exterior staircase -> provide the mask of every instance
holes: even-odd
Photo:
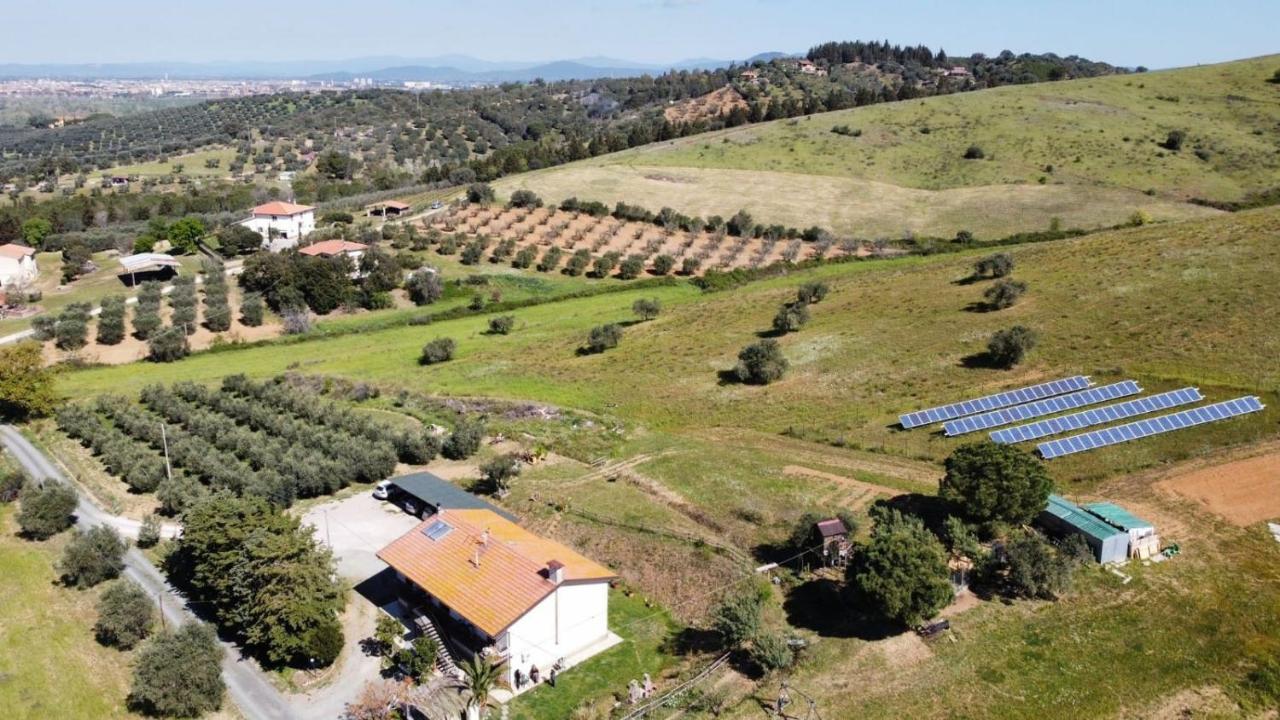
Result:
[[[436,666],[442,673],[454,677],[461,677],[461,672],[458,667],[450,645],[439,631],[430,613],[423,606],[414,610],[414,622],[421,635],[430,638],[436,643],[438,650],[436,660]]]

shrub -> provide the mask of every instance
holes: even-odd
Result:
[[[1014,595],[1029,598],[1053,599],[1069,589],[1076,562],[1036,531],[1027,531],[1007,540],[1004,546],[1004,560],[1007,570],[1005,580],[1007,590]]]
[[[441,449],[441,442],[439,437],[424,430],[412,428],[396,434],[392,437],[399,461],[411,464],[426,464],[436,457]]]
[[[311,317],[309,311],[304,307],[287,307],[281,310],[281,315],[282,325],[284,333],[288,335],[295,335],[304,334],[310,331],[311,327]]]
[[[242,297],[240,308],[241,315],[240,320],[243,325],[250,327],[257,327],[263,325],[264,315],[264,305],[261,294],[256,293],[247,293]]]
[[[1183,146],[1186,139],[1186,135],[1185,131],[1179,130],[1173,130],[1168,133],[1165,140],[1161,145],[1166,149],[1173,151],[1179,151]]]
[[[127,543],[114,528],[106,526],[96,526],[85,531],[77,532],[74,537],[66,546],[58,567],[63,583],[81,588],[87,588],[117,577],[124,568],[123,556],[127,549]]]
[[[734,370],[734,374],[740,382],[752,384],[768,384],[781,378],[785,373],[789,365],[782,352],[780,345],[774,339],[765,339],[747,346],[738,354],[738,362]]]
[[[586,249],[578,249],[570,258],[566,265],[564,272],[571,276],[578,276],[582,274],[591,263],[590,251]]]
[[[643,272],[645,260],[643,256],[634,254],[629,256],[620,264],[618,278],[626,280],[635,279]]]
[[[478,182],[470,184],[467,188],[466,193],[468,201],[472,203],[488,203],[493,201],[495,197],[494,189],[486,183]]]
[[[484,426],[478,423],[463,421],[458,424],[442,446],[441,453],[445,458],[453,460],[463,460],[473,455],[479,448],[484,436]]]
[[[20,470],[7,471],[9,472],[0,471],[0,503],[10,503],[18,499],[27,481],[26,477]]]
[[[350,212],[332,211],[323,214],[319,220],[319,225],[325,225],[344,224],[348,225],[354,223],[354,217]]]
[[[88,328],[84,321],[77,317],[68,317],[58,319],[55,328],[55,340],[58,348],[64,350],[78,350],[86,345]]]
[[[406,674],[417,682],[421,682],[430,677],[433,672],[439,650],[438,644],[431,637],[421,636],[414,640],[411,647],[401,649],[396,655],[395,662],[403,669]]]
[[[481,477],[486,490],[492,494],[502,496],[508,492],[511,481],[520,474],[521,466],[519,458],[512,454],[505,454],[493,458],[481,465],[480,469]]]
[[[519,208],[524,208],[541,207],[543,203],[542,199],[537,195],[531,191],[522,189],[511,193],[509,206]]]
[[[997,331],[988,342],[987,353],[991,362],[998,367],[1007,369],[1019,364],[1036,345],[1038,339],[1034,331],[1018,324],[1008,329]]]
[[[595,259],[592,268],[592,274],[597,278],[605,278],[609,276],[618,263],[619,257],[618,253],[614,252],[609,252]]]
[[[759,634],[765,589],[753,584],[743,589],[735,591],[723,598],[712,611],[712,628],[718,635],[722,649],[730,650],[743,647],[746,642]]]
[[[794,663],[794,653],[783,636],[773,633],[760,633],[752,640],[751,655],[754,662],[766,672],[770,672],[787,669]]]
[[[515,255],[512,261],[512,266],[516,268],[526,269],[532,266],[537,256],[536,249],[532,246],[527,246],[520,249]]]
[[[962,158],[969,160],[982,159],[986,156],[982,148],[976,145],[970,145],[965,151]]]
[[[424,345],[419,361],[423,365],[430,365],[448,361],[453,358],[456,346],[454,340],[450,338],[437,338]]]
[[[126,650],[130,649],[149,635],[154,624],[155,608],[148,593],[136,583],[127,579],[121,579],[111,584],[101,595],[97,604],[98,618],[94,626],[95,636],[100,643]]]
[[[57,318],[50,315],[38,315],[32,319],[33,337],[40,342],[44,342],[54,339],[56,330]]]
[[[489,332],[492,334],[498,334],[505,335],[510,333],[514,328],[516,320],[514,316],[510,315],[495,316],[489,320]]]
[[[344,637],[342,627],[336,618],[331,617],[314,625],[307,631],[303,642],[307,659],[322,667],[326,667],[332,664],[340,654],[344,644]]]
[[[829,293],[829,287],[826,283],[820,282],[810,282],[802,284],[797,291],[797,302],[807,304],[816,304],[824,300]]]
[[[223,651],[210,627],[200,622],[190,622],[173,631],[165,632],[151,639],[140,651],[134,668],[132,687],[129,700],[131,706],[147,714],[164,717],[195,717],[220,708],[225,690],[220,667]]]
[[[119,296],[111,296],[103,299],[101,306],[101,311],[98,317],[96,342],[102,345],[116,345],[123,341],[125,334],[125,312],[126,308],[124,299]]]
[[[998,278],[1007,276],[1013,271],[1014,263],[1012,256],[1006,253],[1000,253],[982,258],[974,264],[974,273],[976,277],[988,277]]]
[[[442,279],[439,272],[433,268],[423,268],[410,274],[405,284],[410,300],[419,306],[427,305],[435,302],[443,296],[444,290]]]
[[[675,259],[669,255],[663,254],[654,257],[652,265],[652,271],[655,275],[664,276],[670,274],[674,268],[675,264]]]
[[[661,304],[658,298],[640,298],[633,302],[632,309],[633,313],[643,321],[649,321],[655,319],[661,313]]]
[[[933,534],[928,531],[919,519],[903,515],[896,510],[877,508],[876,522],[869,541],[857,547],[848,569],[849,583],[858,596],[883,617],[908,626],[914,626],[933,616],[953,598],[945,549]]]
[[[537,270],[544,272],[548,272],[554,270],[558,265],[563,253],[562,249],[556,246],[547,249],[538,263]]]
[[[190,347],[187,337],[187,333],[181,328],[172,326],[155,332],[148,341],[148,359],[154,362],[174,362],[187,356],[190,352]]]
[[[601,353],[618,345],[622,336],[622,326],[611,323],[592,328],[588,336],[585,348],[586,353]]]
[[[63,531],[70,527],[74,521],[73,516],[78,500],[75,490],[68,486],[57,482],[49,481],[42,484],[28,483],[20,494],[20,509],[17,516],[19,526],[24,534],[35,539],[45,539]]]
[[[772,323],[772,328],[776,333],[783,334],[800,330],[809,319],[809,313],[807,304],[800,302],[785,304],[774,317]]]
[[[971,521],[980,523],[1001,522],[1012,524],[1028,524],[1045,506],[1052,484],[1043,462],[1031,454],[1013,446],[985,441],[964,445],[956,449],[945,461],[946,473],[939,486],[939,496],[954,506],[958,514]]]
[[[1006,309],[1016,304],[1028,287],[1025,283],[1008,279],[1002,279],[983,292],[987,307],[994,310]]]
[[[158,516],[153,513],[149,513],[143,520],[140,527],[137,542],[138,547],[143,548],[147,548],[157,545],[161,539],[162,524]]]
[[[685,276],[696,274],[699,270],[701,266],[701,262],[698,258],[688,257],[683,259],[681,269],[682,274],[687,275]]]

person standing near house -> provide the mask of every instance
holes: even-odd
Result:
[[[555,688],[557,676],[558,675],[556,666],[553,666],[549,674],[548,679],[548,685]]]
[[[531,683],[535,685],[539,683],[540,679],[540,672],[537,666],[535,664],[531,669],[529,674]]]
[[[656,689],[654,684],[651,679],[650,675],[647,672],[643,674],[642,687],[643,697],[647,699],[653,695]]]

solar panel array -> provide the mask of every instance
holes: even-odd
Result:
[[[1086,376],[1075,376],[966,401],[901,415],[900,420],[902,427],[909,429],[970,415],[992,411],[1086,388],[1092,384]]]
[[[1257,396],[1245,396],[1240,398],[1181,411],[1039,444],[1038,449],[1044,458],[1049,459],[1143,438],[1158,434],[1238,416],[1263,410],[1264,406]]]
[[[1033,440],[1086,427],[1106,424],[1110,422],[1200,401],[1203,397],[1197,388],[1189,387],[1114,404],[1020,426],[990,432],[990,438],[997,443],[1007,444]]]
[[[1143,391],[1136,381],[1126,380],[1121,382],[1071,393],[974,416],[961,418],[947,422],[943,425],[946,436],[955,436],[1065,411],[1097,403],[1138,394]]]

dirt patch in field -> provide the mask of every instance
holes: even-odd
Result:
[[[1219,688],[1209,686],[1204,688],[1185,689],[1159,701],[1142,712],[1124,712],[1118,717],[1144,717],[1153,720],[1182,720],[1188,718],[1215,717],[1235,717],[1240,711],[1240,707]]]
[[[1280,516],[1280,450],[1263,455],[1203,468],[1180,474],[1157,482],[1156,488],[1199,502],[1211,511],[1242,527]]]
[[[860,481],[835,474],[794,465],[788,465],[783,468],[783,474],[794,476],[803,476],[829,480],[846,487],[861,490],[864,494],[854,506],[859,509],[873,500],[875,495],[882,495],[888,497],[892,497],[903,494],[902,490]]]
[[[678,125],[707,120],[725,115],[735,108],[745,111],[749,108],[744,97],[729,84],[719,89],[695,98],[691,98],[673,104],[664,110],[664,117],[667,122]]]

